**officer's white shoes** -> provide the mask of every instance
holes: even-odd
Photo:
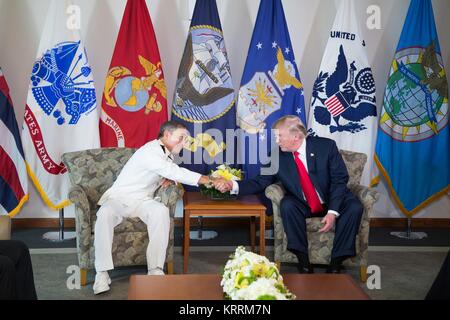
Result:
[[[111,279],[110,278],[107,271],[100,271],[102,272],[97,272],[97,273],[95,277],[94,287],[93,285],[94,294],[99,294],[110,290]]]
[[[162,269],[158,268],[154,268],[152,269],[151,269],[148,271],[148,275],[165,275],[165,274]]]
[[[93,286],[94,294],[98,294],[106,292],[110,290],[111,279],[110,278],[107,271],[102,271],[96,273],[94,285]],[[162,269],[158,268],[153,268],[148,271],[148,275],[165,275],[164,271]]]

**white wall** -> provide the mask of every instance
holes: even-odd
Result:
[[[0,64],[9,84],[19,125],[21,127],[30,74],[50,0],[0,0]],[[339,0],[283,0],[284,7],[296,58],[305,90],[306,105],[309,105],[312,88],[320,63]],[[372,66],[376,82],[378,107],[380,108],[391,60],[395,50],[410,0],[356,0],[356,7],[366,41],[369,60]],[[101,101],[101,95],[125,4],[126,0],[74,0],[82,9],[82,34],[88,53],[96,83],[98,101]],[[170,106],[178,67],[184,47],[193,3],[188,5],[186,0],[147,0],[157,38],[163,65]],[[217,0],[225,39],[236,89],[239,85],[258,9],[259,0]],[[446,69],[450,74],[450,22],[447,16],[450,11],[450,0],[433,0],[434,12]],[[46,208],[38,196],[34,188],[30,187],[30,200],[24,207],[18,218],[35,217],[58,217],[57,213]],[[403,217],[392,201],[383,183],[377,189],[381,194],[381,199],[376,205],[376,217]],[[417,214],[416,217],[450,218],[450,196],[445,196]],[[373,4],[381,7],[381,30],[370,30],[365,28],[366,8]],[[71,208],[66,210],[66,217],[74,216]]]

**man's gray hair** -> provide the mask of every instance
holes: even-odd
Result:
[[[171,133],[177,129],[187,129],[187,127],[182,123],[177,121],[171,120],[164,122],[160,127],[158,138],[159,139],[163,137],[165,131],[169,131]]]
[[[294,115],[286,115],[277,120],[273,125],[273,129],[276,129],[282,126],[286,127],[290,132],[294,134],[299,133],[303,134],[303,136],[307,137],[307,131],[303,123],[299,117]]]

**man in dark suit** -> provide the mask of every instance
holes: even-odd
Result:
[[[425,300],[450,300],[450,251],[449,251],[435,280],[434,281],[425,298]]]
[[[295,116],[286,116],[281,118],[274,124],[279,152],[279,161],[278,172],[272,175],[260,175],[253,179],[245,181],[227,181],[222,179],[215,182],[215,187],[222,192],[230,191],[235,194],[245,195],[263,192],[267,186],[278,181],[282,183],[286,191],[286,196],[281,200],[280,209],[282,219],[288,242],[288,249],[296,255],[299,261],[298,268],[300,273],[313,273],[309,260],[306,224],[306,219],[313,217],[322,217],[323,226],[318,232],[327,232],[335,226],[335,235],[330,265],[327,269],[327,273],[340,273],[342,264],[345,259],[356,255],[355,240],[363,212],[363,207],[359,200],[351,193],[347,187],[349,177],[345,164],[334,141],[326,138],[312,137],[307,137],[307,131],[299,118]]]
[[[0,300],[8,300],[12,299],[27,300],[37,300],[32,265],[29,249],[23,242],[14,240],[0,240]]]

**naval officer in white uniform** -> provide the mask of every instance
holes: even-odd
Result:
[[[211,183],[210,178],[180,167],[173,162],[173,155],[180,153],[189,134],[185,126],[179,122],[168,121],[161,125],[158,139],[149,142],[137,150],[125,165],[114,183],[102,196],[98,202],[101,206],[97,214],[97,220],[95,226],[95,262],[96,276],[93,288],[95,295],[109,290],[111,281],[107,271],[113,269],[112,248],[114,228],[121,223],[124,217],[138,217],[147,224],[149,238],[149,242],[146,253],[148,268],[148,274],[155,275],[164,275],[163,268],[169,236],[170,219],[168,208],[154,197],[155,190],[162,184],[166,184],[172,181],[194,186],[204,184]]]

